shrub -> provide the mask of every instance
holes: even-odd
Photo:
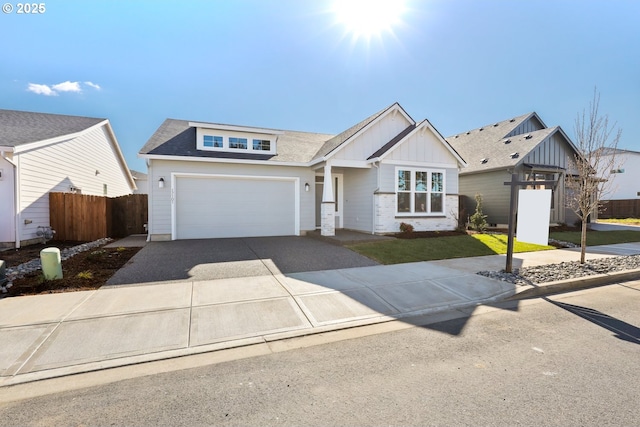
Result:
[[[82,279],[92,279],[93,277],[93,273],[90,271],[84,271],[77,274],[76,277]]]
[[[409,234],[413,232],[414,231],[414,227],[410,224],[409,224],[402,222],[400,225],[400,231],[403,233]]]
[[[476,209],[474,214],[470,216],[469,221],[470,219],[470,227],[474,230],[480,232],[484,232],[488,226],[488,224],[486,220],[487,216],[483,214],[482,209],[482,194],[475,194],[476,205]]]

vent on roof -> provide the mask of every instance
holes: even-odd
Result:
[[[499,126],[499,123],[496,123],[492,126],[496,127]]]
[[[455,135],[455,138],[458,138],[459,136],[460,135]]]
[[[488,158],[482,158],[481,161],[482,164],[486,164],[488,162]]]
[[[513,160],[514,159],[519,157],[519,153],[517,152],[513,152],[515,153],[511,153],[510,156]]]
[[[511,140],[510,139],[506,139],[502,142],[504,142],[504,144],[510,144],[511,142]]]
[[[516,120],[514,119],[510,119],[510,122],[514,122]]]
[[[483,131],[485,129],[481,128],[480,127],[479,131]]]
[[[526,139],[531,139],[532,137],[532,135],[531,134],[527,134],[523,137]]]
[[[467,135],[471,134],[470,133],[470,131],[466,132]]]

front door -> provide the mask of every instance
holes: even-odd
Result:
[[[332,174],[335,205],[335,228],[343,228],[343,217],[342,213],[343,205],[343,200],[342,196],[343,192],[342,184],[343,178],[342,174]],[[316,175],[315,182],[316,185],[315,192],[316,229],[321,229],[321,207],[324,185],[324,175]]]

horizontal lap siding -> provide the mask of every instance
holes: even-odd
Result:
[[[343,226],[347,229],[357,230],[367,232],[373,232],[373,197],[376,187],[377,171],[376,167],[371,169],[355,169],[347,170],[344,175],[344,221]]]
[[[216,174],[229,175],[267,176],[300,177],[300,231],[315,229],[315,176],[313,171],[307,168],[263,165],[252,165],[204,162],[153,160],[149,169],[150,217],[150,234],[157,236],[169,236],[171,232],[171,173],[179,173]],[[165,185],[163,189],[158,188],[158,181],[161,176],[165,179]],[[305,183],[309,183],[310,188],[309,192],[304,191]]]
[[[496,224],[504,224],[508,223],[510,198],[510,187],[502,184],[510,180],[510,176],[505,170],[476,174],[462,175],[459,180],[460,190],[460,194],[465,195],[470,206],[467,210],[468,215],[474,214],[476,205],[475,200],[475,194],[482,194],[483,213],[488,216],[486,222]]]
[[[107,184],[108,196],[118,196],[132,193],[124,172],[103,126],[98,127],[85,134],[73,139],[18,154],[20,179],[21,240],[36,238],[37,226],[49,226],[49,192],[69,192],[71,187],[81,188],[82,194],[95,195],[103,195],[103,184]],[[25,220],[31,222],[24,225]]]

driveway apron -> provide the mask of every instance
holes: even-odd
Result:
[[[271,275],[379,265],[374,261],[346,248],[322,241],[306,237],[283,236],[279,237],[181,240],[162,242],[149,242],[121,269],[109,280],[108,285],[119,285],[188,280],[197,281]]]

